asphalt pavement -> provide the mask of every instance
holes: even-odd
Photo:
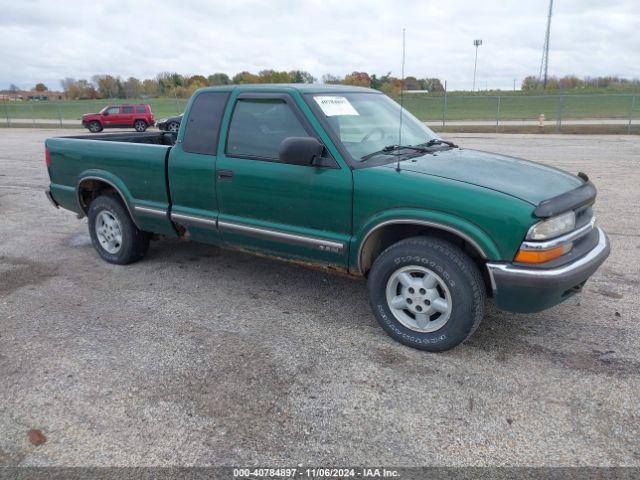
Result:
[[[547,311],[531,315],[504,313],[489,306],[487,316],[471,340],[452,351],[433,355],[405,347],[388,338],[370,313],[364,282],[205,245],[174,240],[155,241],[144,261],[124,267],[103,263],[91,246],[85,221],[51,206],[45,198],[44,138],[75,133],[67,129],[0,129],[0,465],[113,466],[185,465],[558,465],[640,465],[640,136],[507,135],[449,135],[460,146],[520,156],[589,175],[599,190],[595,213],[612,241],[612,254],[579,295]]]

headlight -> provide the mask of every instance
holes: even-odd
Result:
[[[565,213],[540,222],[532,226],[529,230],[526,237],[527,240],[545,240],[557,237],[571,231],[575,228],[576,217],[575,219],[575,212],[571,211],[566,213]]]

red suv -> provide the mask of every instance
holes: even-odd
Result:
[[[149,126],[153,126],[155,122],[150,105],[146,104],[140,104],[136,105],[111,105],[104,108],[98,113],[86,114],[82,116],[82,126],[97,134],[105,128],[129,128],[133,127],[137,132],[144,132]]]

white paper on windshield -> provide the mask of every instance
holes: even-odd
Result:
[[[314,98],[325,115],[329,117],[334,116],[354,115],[358,116],[359,114],[350,102],[344,96],[315,96]]]

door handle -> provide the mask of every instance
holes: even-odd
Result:
[[[231,170],[218,170],[217,173],[217,178],[221,180],[230,180],[234,177],[234,172]]]

